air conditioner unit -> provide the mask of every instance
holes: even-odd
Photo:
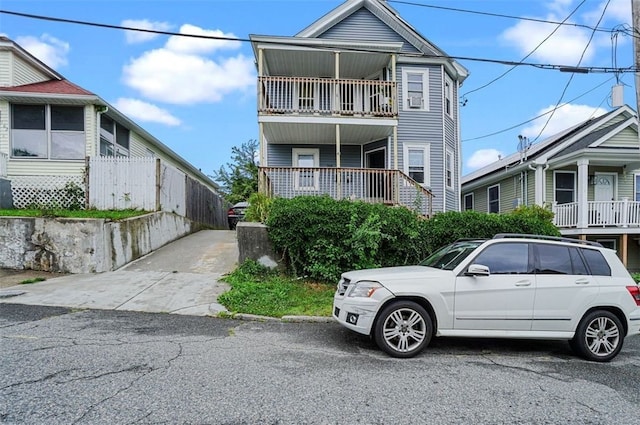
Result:
[[[421,108],[422,106],[422,97],[416,96],[411,96],[413,97],[409,97],[409,107],[412,108]]]

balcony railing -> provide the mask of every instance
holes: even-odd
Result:
[[[388,81],[290,77],[259,77],[258,94],[259,104],[258,109],[259,113],[274,114],[302,114],[385,117],[393,117],[397,115],[397,96],[396,83]]]
[[[0,177],[6,177],[8,172],[7,168],[8,162],[8,155],[5,153],[0,152]]]
[[[328,195],[335,199],[345,199],[360,200],[371,203],[384,203],[390,205],[402,205],[424,216],[432,217],[432,196],[431,192],[399,170],[347,168],[312,168],[290,167],[260,167],[259,182],[260,192],[270,196],[277,196],[287,198],[304,195]]]
[[[589,227],[608,227],[606,226],[621,227],[640,226],[640,202],[625,200],[618,201],[591,201],[587,202],[587,221],[586,225]],[[559,227],[577,227],[579,216],[579,205],[575,202],[562,204],[555,204],[552,209],[554,213],[554,224]]]

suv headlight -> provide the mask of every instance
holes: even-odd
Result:
[[[350,292],[349,291],[348,297],[362,297],[369,298],[374,294],[376,290],[383,287],[380,283],[371,281],[361,281],[356,284]]]

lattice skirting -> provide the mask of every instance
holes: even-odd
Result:
[[[74,175],[72,176],[16,176],[10,177],[14,207],[19,209],[22,208],[53,208],[76,209],[84,209],[85,203],[85,198],[84,181],[82,176]]]

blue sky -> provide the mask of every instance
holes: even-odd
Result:
[[[254,57],[249,43],[206,41],[190,38],[148,34],[31,19],[0,13],[0,32],[12,39],[74,83],[99,95],[205,173],[211,174],[230,161],[231,148],[258,136]],[[460,0],[412,0],[404,2],[388,1],[401,16],[433,43],[451,56],[519,62],[530,53],[527,63],[591,67],[629,67],[633,65],[632,39],[623,31],[593,31],[578,25],[595,26],[608,30],[629,28],[631,24],[631,0]],[[536,142],[576,123],[611,109],[611,87],[616,84],[624,85],[624,102],[636,109],[634,74],[595,73],[574,74],[520,65],[486,87],[476,90],[509,70],[510,66],[479,61],[459,60],[471,73],[459,92],[467,102],[460,108],[464,174],[517,150],[519,134]],[[188,33],[247,38],[250,34],[292,36],[340,4],[339,0],[2,0],[0,6],[3,10],[114,25]],[[577,25],[559,25],[440,9],[438,7],[452,8],[550,21],[564,21]],[[559,103],[569,103],[557,110],[545,127],[549,115],[527,122]]]

